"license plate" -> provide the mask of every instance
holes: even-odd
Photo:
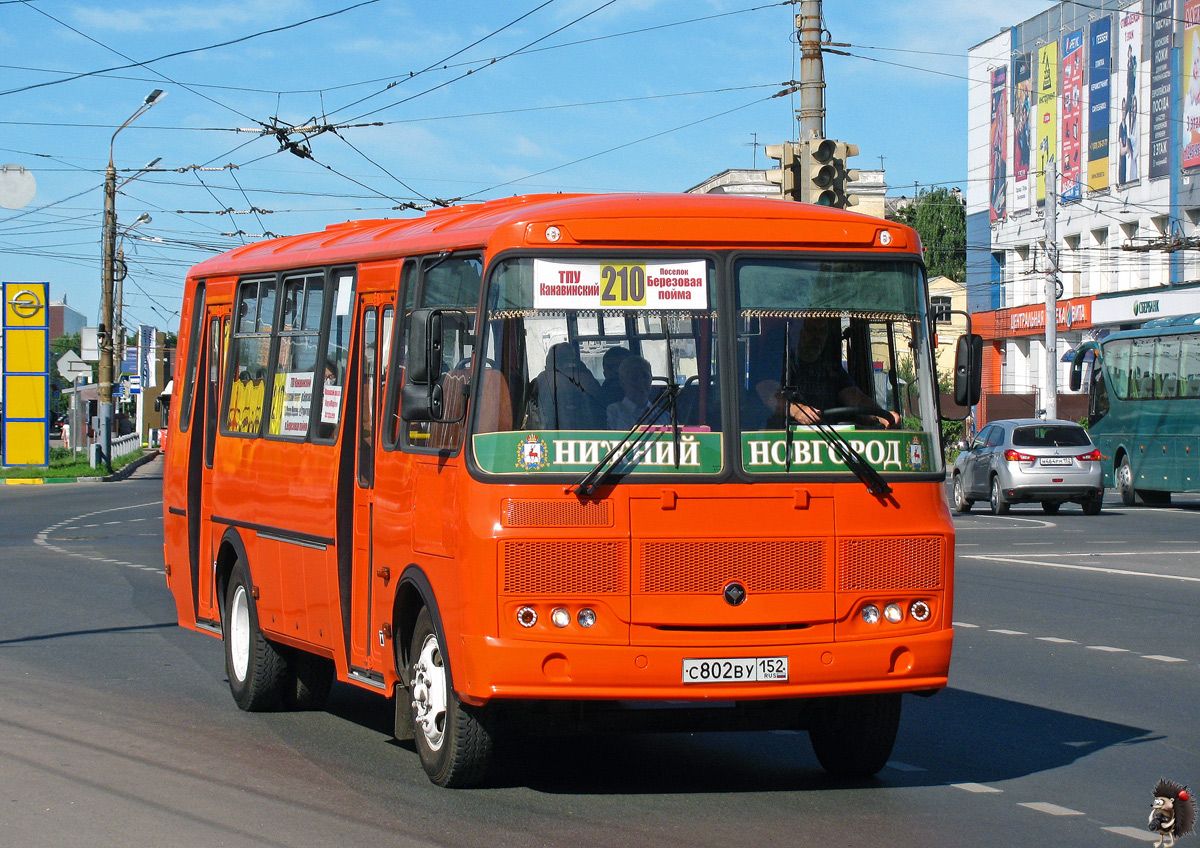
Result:
[[[728,683],[782,681],[788,681],[788,657],[759,657],[752,658],[684,659],[682,669],[682,682],[686,684],[693,683]]]
[[[1039,460],[1039,464],[1043,466],[1068,466],[1072,464],[1072,459],[1065,457],[1047,457]]]

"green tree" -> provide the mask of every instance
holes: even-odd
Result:
[[[966,252],[966,238],[965,205],[958,191],[939,187],[921,191],[911,204],[897,211],[892,219],[915,228],[921,237],[926,264],[931,276],[942,275],[959,282],[965,282]]]

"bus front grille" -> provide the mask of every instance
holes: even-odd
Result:
[[[909,538],[845,538],[840,540],[838,555],[838,591],[862,591],[928,589],[940,588],[942,581],[943,540],[939,537],[913,537]]]
[[[628,593],[628,543],[618,540],[514,541],[504,541],[501,546],[501,591],[507,594],[583,594],[596,595]]]
[[[751,540],[643,541],[640,546],[641,559],[638,586],[641,593],[720,593],[730,581],[740,581],[748,592],[819,592],[829,590],[828,545],[824,539],[808,540]]]
[[[507,527],[531,527],[612,526],[613,520],[610,501],[584,501],[504,499],[501,512],[503,525]]]

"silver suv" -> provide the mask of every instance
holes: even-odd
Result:
[[[959,443],[962,450],[952,468],[954,507],[961,513],[969,512],[975,500],[989,500],[993,515],[1007,513],[1011,503],[1040,502],[1045,513],[1056,514],[1063,502],[1078,502],[1086,515],[1098,515],[1102,509],[1103,493],[1101,454],[1082,427],[1071,421],[1034,419],[1013,419],[990,422],[970,443]]]

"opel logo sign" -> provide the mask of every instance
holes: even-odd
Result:
[[[27,319],[33,318],[44,307],[35,290],[20,290],[8,301],[15,314],[19,317]]]
[[[728,604],[732,606],[739,606],[744,602],[747,596],[747,592],[744,586],[740,582],[734,581],[725,586],[723,592],[723,597]]]

